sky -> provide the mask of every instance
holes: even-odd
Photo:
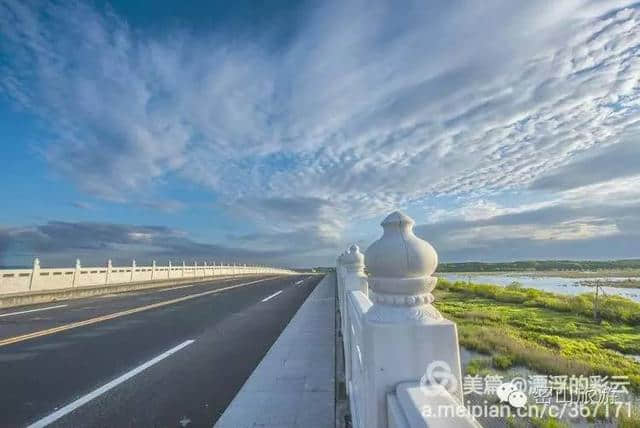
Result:
[[[36,255],[44,266],[71,266],[77,257],[85,264],[120,263],[177,260],[225,261],[294,266],[329,265],[352,241],[365,248],[381,235],[380,221],[397,208],[414,217],[416,234],[434,245],[442,261],[507,261],[529,259],[616,259],[640,257],[640,3],[622,0],[354,1],[253,2],[249,1],[42,1],[0,0],[0,266],[29,265]]]

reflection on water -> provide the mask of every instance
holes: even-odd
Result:
[[[520,283],[527,288],[533,288],[555,293],[574,295],[585,293],[594,293],[596,288],[588,286],[582,285],[579,282],[585,278],[540,277],[534,277],[523,274],[513,274],[511,273],[503,275],[493,274],[489,275],[458,273],[438,273],[438,276],[451,281],[469,281],[475,283],[493,284],[503,286],[510,284],[515,281]],[[640,288],[620,288],[603,286],[600,290],[604,290],[605,295],[616,295],[628,298],[635,301],[640,302]],[[589,281],[605,280],[608,281],[622,281],[628,278],[589,278]]]

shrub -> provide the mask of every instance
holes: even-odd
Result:
[[[501,370],[505,370],[513,366],[514,364],[513,357],[508,355],[502,354],[493,357],[493,364],[496,368]]]
[[[466,373],[473,376],[478,375],[483,375],[489,373],[490,364],[490,360],[486,358],[475,358],[470,360],[466,367]]]

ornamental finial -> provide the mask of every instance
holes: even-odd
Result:
[[[360,251],[359,247],[354,244],[349,247],[348,251],[344,255],[342,261],[344,265],[352,266],[356,269],[362,269],[364,266],[364,255]]]
[[[438,259],[436,251],[429,243],[417,237],[413,231],[414,220],[400,211],[395,211],[386,217],[381,224],[383,228],[383,236],[373,243],[367,250],[365,254],[366,267],[369,274],[369,289],[373,303],[420,309],[411,317],[441,319],[441,315],[429,304],[434,300],[431,292],[436,284],[437,278],[431,276],[437,267]]]

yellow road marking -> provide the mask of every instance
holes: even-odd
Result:
[[[173,299],[130,309],[110,314],[92,318],[87,320],[75,322],[61,326],[0,340],[0,347],[60,332],[113,319],[140,312],[181,302],[203,296],[257,283],[273,279],[277,279],[279,277],[272,277],[230,286]]]

